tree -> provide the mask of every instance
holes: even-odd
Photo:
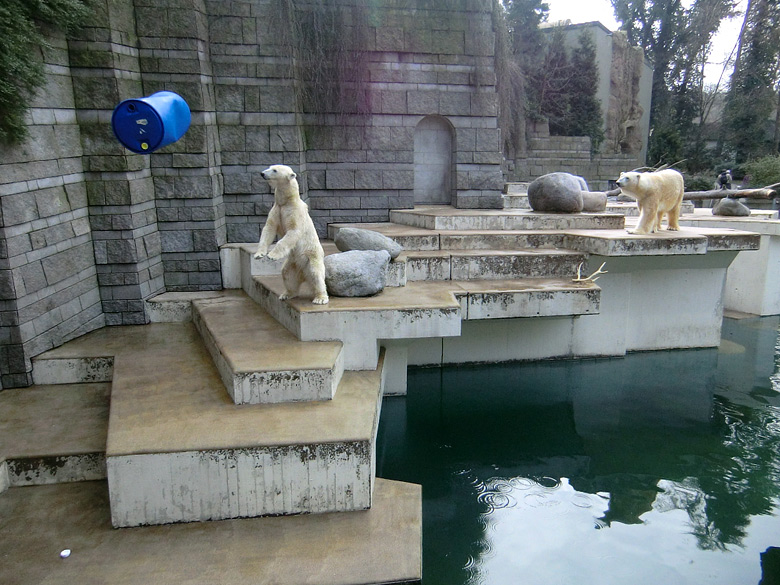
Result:
[[[572,76],[569,93],[570,115],[567,131],[567,135],[578,136],[587,136],[591,138],[592,150],[596,152],[604,139],[603,122],[601,104],[596,96],[599,80],[599,75],[597,70],[595,45],[590,34],[583,32],[578,39],[578,48],[574,52],[572,58]]]
[[[551,135],[567,135],[567,125],[570,119],[570,96],[573,71],[563,39],[562,30],[558,28],[553,31],[550,41],[537,67],[530,74],[532,85],[531,101],[533,111],[548,119]]]
[[[660,162],[672,163],[682,158],[689,158],[693,167],[702,165],[703,143],[700,131],[701,119],[705,111],[704,103],[703,70],[711,45],[712,38],[724,18],[732,14],[735,2],[731,0],[696,0],[686,9],[680,0],[612,0],[616,15],[631,44],[641,47],[653,63],[652,100],[650,116],[651,133],[648,156],[652,164]]]
[[[733,151],[737,164],[772,152],[774,137],[770,135],[769,128],[771,112],[778,102],[775,87],[780,81],[778,62],[780,58],[780,0],[751,0],[746,11],[724,114],[724,128],[725,144]]]
[[[40,47],[46,47],[46,39],[40,28],[43,23],[67,32],[83,24],[90,13],[87,0],[3,0],[0,4],[0,143],[11,144],[21,142],[27,134],[25,117],[31,98],[43,84],[45,79]]]

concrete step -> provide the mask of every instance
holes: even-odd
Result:
[[[502,196],[503,206],[504,209],[512,209],[531,210],[531,208],[527,194],[508,194]]]
[[[601,288],[593,281],[575,282],[571,279],[533,278],[511,280],[451,281],[458,288],[454,293],[461,305],[463,321],[481,321],[495,319],[529,318],[542,317],[570,317],[584,315],[594,315],[600,312]]]
[[[466,231],[456,230],[437,230],[413,227],[388,222],[386,223],[349,224],[330,224],[329,229],[330,236],[335,237],[339,229],[346,227],[358,227],[380,233],[398,242],[405,251],[463,250],[516,250],[526,248],[538,248],[542,249],[565,248],[566,232],[549,230],[470,230]]]
[[[355,513],[230,520],[219,522],[167,525],[128,530],[114,530],[109,523],[108,488],[105,482],[19,488],[12,488],[0,496],[0,549],[3,553],[0,582],[14,584],[44,583],[51,585],[102,583],[129,585],[245,585],[249,583],[272,583],[276,585],[365,585],[414,582],[421,580],[421,490],[417,485],[377,479],[372,510]],[[72,549],[69,558],[62,560],[59,553],[65,548]]]
[[[634,202],[608,201],[606,210],[608,213],[621,214],[627,217],[639,217],[639,210],[638,205]],[[694,206],[692,201],[683,201],[681,208],[681,214],[690,214],[694,213]]]
[[[586,255],[568,250],[527,248],[520,250],[462,250],[414,251],[404,252],[402,256],[406,261],[407,281],[458,280],[495,280],[546,277],[574,276],[578,265],[586,261]]]
[[[257,404],[332,399],[343,372],[342,346],[340,342],[301,342],[241,291],[226,291],[218,298],[193,301],[193,321],[204,340],[229,394],[236,404]]]
[[[110,383],[93,383],[93,384],[39,385],[21,389],[8,389],[0,393],[0,459],[5,459],[8,486],[22,486],[106,479],[105,453],[108,419]]]
[[[556,230],[579,229],[619,229],[624,227],[624,216],[617,214],[600,213],[556,214],[541,213],[518,210],[480,210],[456,209],[450,206],[420,206],[413,209],[391,211],[389,218],[391,222],[432,230]]]
[[[281,277],[254,277],[246,294],[250,296],[299,339],[305,341],[318,341],[339,340],[344,344],[344,370],[370,370],[375,368],[379,357],[380,340],[404,340],[431,337],[445,337],[460,335],[460,305],[449,288],[426,282],[408,282],[406,287],[387,288],[373,297],[349,298],[332,297],[327,305],[314,305],[310,298],[298,297],[282,301],[277,298],[285,290]]]
[[[503,193],[507,195],[520,195],[527,194],[528,187],[530,184],[530,182],[508,182],[504,184]]]
[[[113,525],[126,526],[301,513],[362,510],[371,507],[374,478],[375,444],[384,372],[381,356],[374,371],[344,373],[334,400],[300,403],[234,405],[196,328],[191,322],[100,329],[41,355],[42,360],[52,359],[83,360],[95,355],[113,356],[113,379],[107,439],[103,437]]]
[[[106,456],[113,525],[118,527],[271,515],[361,510],[370,508],[374,478],[376,428],[382,391],[382,363],[374,371],[345,373],[333,400],[307,403],[235,406],[228,396],[195,328],[189,324],[162,324],[128,329],[123,336],[133,351],[116,355]]]

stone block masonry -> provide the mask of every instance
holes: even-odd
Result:
[[[30,357],[99,326],[147,323],[145,300],[163,291],[221,290],[219,247],[227,242],[256,241],[274,200],[260,172],[272,163],[294,167],[320,236],[326,236],[328,223],[387,221],[390,210],[422,204],[417,187],[431,169],[444,171],[442,201],[461,207],[500,207],[503,182],[493,50],[492,3],[486,0],[394,1],[335,0],[327,3],[301,0],[281,4],[270,0],[93,0],[94,15],[73,38],[54,37],[43,53],[48,83],[33,102],[28,121],[30,137],[23,145],[0,148],[0,210],[3,216],[0,243],[0,380],[5,387],[29,384]],[[124,99],[149,95],[160,89],[182,94],[192,110],[192,126],[181,140],[150,155],[132,154],[117,142],[110,127],[111,111]],[[317,18],[331,19],[343,34],[345,50],[338,54],[350,66],[335,68],[336,52],[326,52],[331,59],[311,59],[321,47],[297,43],[292,34]],[[433,124],[444,138],[443,161],[421,159],[419,129]],[[305,97],[317,62],[335,75],[324,82],[337,98],[319,102]]]
[[[32,102],[28,122],[29,138],[18,148],[0,147],[0,208],[2,220],[0,227],[0,382],[3,388],[30,385],[30,357],[72,338],[104,325],[88,208],[87,186],[66,39],[55,36],[41,54],[45,65],[47,83]]]

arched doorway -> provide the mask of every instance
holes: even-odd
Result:
[[[414,198],[415,204],[450,204],[452,200],[452,186],[453,128],[445,118],[438,116],[427,116],[420,121],[416,127],[414,137]]]

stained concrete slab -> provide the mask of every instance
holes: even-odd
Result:
[[[226,388],[236,404],[274,403],[332,399],[343,373],[342,346],[341,342],[304,342],[297,339],[243,292],[226,290],[219,298],[194,301],[193,310],[194,321],[219,371]]]
[[[107,435],[110,383],[95,383],[60,386],[49,385],[7,390],[0,393],[0,457],[7,459],[8,474],[10,485],[30,485],[106,478],[104,453]]]
[[[389,217],[392,222],[419,228],[438,230],[519,230],[536,229],[543,230],[566,229],[619,229],[624,227],[625,217],[619,214],[597,213],[562,214],[542,213],[517,209],[493,210],[457,209],[450,206],[419,206],[409,210],[392,210]]]
[[[0,495],[0,581],[6,585],[246,585],[250,583],[284,585],[344,585],[415,582],[421,578],[421,487],[395,481],[377,480],[373,509],[360,512],[247,519],[136,528],[112,529],[110,521],[108,490],[105,481],[51,486],[12,488]],[[63,548],[72,550],[69,558],[59,558]]]

